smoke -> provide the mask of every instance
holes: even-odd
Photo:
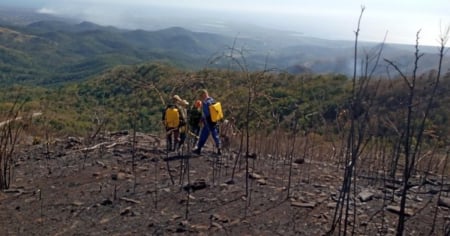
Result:
[[[38,13],[42,14],[57,15],[56,11],[52,10],[54,9],[46,8],[40,8],[42,9],[38,9],[37,12]]]

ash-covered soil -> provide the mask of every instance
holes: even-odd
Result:
[[[57,140],[49,145],[48,152],[45,144],[21,146],[15,159],[13,180],[9,189],[0,192],[0,235],[230,235],[326,235],[334,218],[343,178],[343,167],[322,154],[303,157],[294,157],[291,170],[290,159],[271,155],[251,155],[247,158],[235,152],[226,152],[220,156],[214,155],[212,150],[208,150],[201,156],[188,155],[187,151],[166,153],[160,138],[138,132],[134,149],[132,144],[133,137],[127,132],[119,132],[88,143],[79,138],[70,137]],[[397,182],[382,181],[381,173],[360,172],[358,176],[350,201],[347,231],[356,235],[394,235],[398,217],[396,211],[400,201],[399,194],[401,187]],[[444,235],[450,231],[450,213],[449,178],[444,178],[443,184],[439,175],[415,176],[407,200],[407,217],[405,235],[429,235],[433,227],[433,235]],[[334,235],[345,227],[337,225]]]

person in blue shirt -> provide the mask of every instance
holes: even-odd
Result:
[[[199,98],[202,102],[202,120],[203,126],[201,130],[199,140],[195,149],[193,149],[193,153],[200,155],[201,154],[201,150],[205,144],[210,134],[212,137],[216,145],[218,155],[221,155],[221,142],[219,136],[219,131],[218,127],[217,122],[212,122],[209,107],[212,104],[214,104],[215,100],[209,96],[207,89],[202,89],[198,91]]]

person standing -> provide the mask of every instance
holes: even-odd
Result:
[[[217,154],[221,156],[221,144],[217,122],[213,122],[211,118],[210,109],[209,111],[209,106],[215,103],[214,98],[210,97],[206,89],[202,89],[198,91],[199,98],[202,102],[202,119],[203,126],[201,130],[199,140],[196,148],[192,152],[199,155],[201,154],[201,150],[205,144],[210,134],[211,134],[217,148]]]
[[[184,143],[186,139],[188,130],[187,117],[187,108],[189,104],[190,103],[186,101],[188,100],[184,100],[178,99],[180,100],[177,100],[176,104],[180,112],[181,117],[180,121],[179,130],[180,136],[180,140],[177,147],[175,148],[179,149]]]
[[[166,131],[166,135],[167,151],[174,151],[180,147],[184,143],[183,137],[185,137],[185,133],[183,131],[186,126],[186,110],[184,107],[188,105],[187,101],[181,99],[177,94],[172,97],[171,103],[168,104],[162,113],[162,121],[165,127]]]
[[[195,145],[198,141],[201,128],[201,122],[202,114],[201,109],[202,103],[200,100],[196,100],[193,105],[188,111],[188,115],[189,127],[191,133],[193,137],[192,144],[190,145]]]
[[[166,132],[166,137],[167,151],[169,152],[175,150],[175,148],[179,141],[179,131],[178,127],[180,123],[180,118],[181,116],[179,111],[176,106],[173,102],[170,102],[165,108],[162,112],[162,122],[165,128]]]

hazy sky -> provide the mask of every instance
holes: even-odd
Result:
[[[185,17],[198,17],[219,23],[226,21],[245,21],[246,23],[299,32],[306,36],[318,37],[328,39],[346,39],[353,40],[361,6],[366,7],[361,24],[360,40],[364,40],[381,42],[387,32],[387,42],[415,44],[417,30],[421,30],[420,37],[420,43],[424,45],[437,45],[437,40],[441,34],[450,24],[450,0],[444,0],[208,0],[75,0],[15,0],[6,4],[36,7],[42,12],[73,16],[104,25],[113,25],[122,27],[151,29],[155,19],[163,20],[176,19],[182,23]]]

